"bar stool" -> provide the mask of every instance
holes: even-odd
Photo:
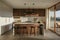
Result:
[[[12,27],[16,30],[14,30],[16,35],[18,32],[19,27],[17,26]]]
[[[27,34],[28,33],[27,28],[26,26],[23,26],[23,34]]]
[[[23,30],[23,27],[21,25],[17,25],[16,24],[18,33],[22,35],[23,31],[22,33]]]
[[[33,26],[31,26],[30,34],[34,34],[35,36],[35,27]]]
[[[16,34],[17,27],[14,26],[13,29],[14,27],[14,31],[15,33],[13,34]]]
[[[21,31],[22,27],[18,25],[17,27],[16,25],[17,34],[21,34]]]
[[[38,29],[37,34],[40,34],[40,26],[38,26]]]
[[[19,29],[20,34],[22,35],[23,33],[23,27],[20,26]]]
[[[17,27],[16,31],[17,29],[17,34],[19,34],[19,31],[20,29],[18,25]]]
[[[18,28],[14,26],[13,28],[16,29]]]

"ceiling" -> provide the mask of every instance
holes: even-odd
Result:
[[[59,2],[60,2],[60,0],[2,0],[3,2],[7,4],[13,8],[46,8],[50,7],[55,4]]]

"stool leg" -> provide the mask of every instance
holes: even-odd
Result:
[[[26,28],[26,33],[28,36],[28,30]]]
[[[23,29],[23,36],[24,34],[24,27]]]
[[[23,29],[23,34],[26,34],[26,29]]]
[[[21,34],[23,35],[23,27],[21,30]]]
[[[34,27],[34,36],[36,32],[35,28]]]
[[[30,36],[32,33],[32,29],[31,27]]]
[[[30,36],[31,34],[32,28],[30,31]]]

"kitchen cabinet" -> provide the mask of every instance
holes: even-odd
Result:
[[[45,16],[45,9],[33,9],[35,10],[31,9],[13,9],[13,16]]]

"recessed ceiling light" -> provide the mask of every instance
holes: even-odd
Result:
[[[26,5],[26,3],[23,4]]]
[[[35,3],[31,4],[34,5],[35,5]]]

